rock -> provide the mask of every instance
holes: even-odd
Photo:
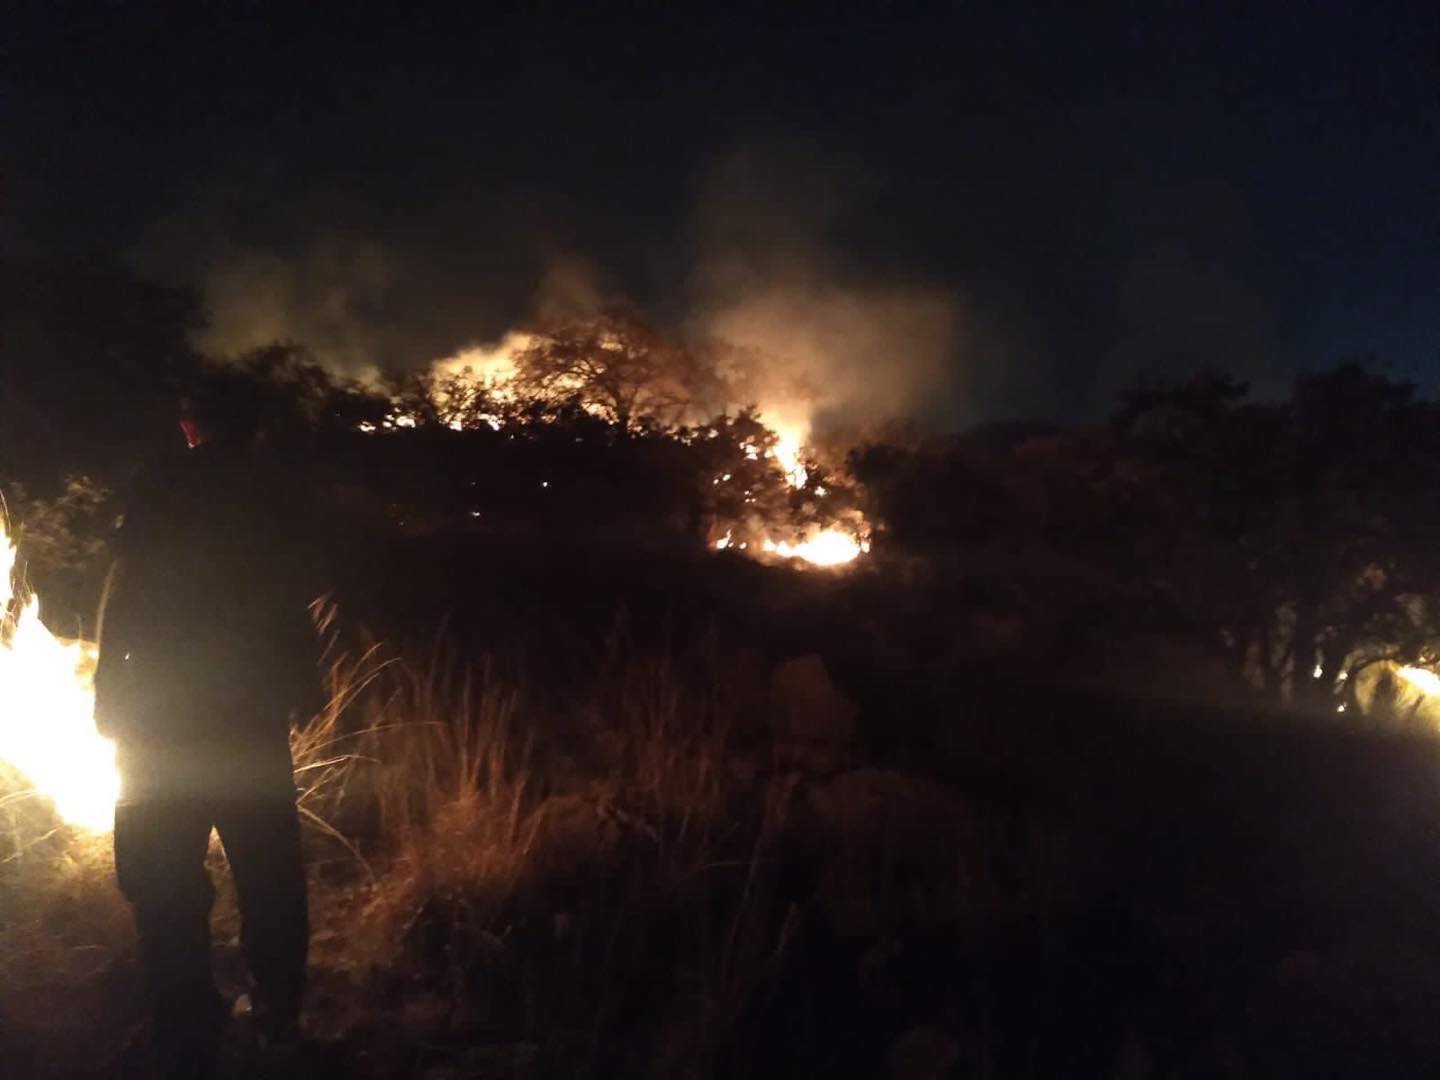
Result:
[[[538,1055],[538,1044],[517,1042],[470,1048],[464,1052],[463,1060],[467,1077],[517,1077],[534,1064]]]
[[[1143,1038],[1136,1029],[1130,1028],[1126,1031],[1109,1073],[1111,1080],[1149,1080],[1154,1074],[1154,1061]]]
[[[939,857],[952,863],[957,855],[956,839],[978,844],[978,836],[972,810],[962,795],[936,782],[891,769],[867,767],[840,774],[821,784],[809,785],[808,801],[821,823],[848,847],[882,848],[894,858],[910,861]]]
[[[962,796],[935,782],[888,769],[866,768],[843,773],[808,789],[805,816],[817,834],[808,839],[824,853],[819,900],[835,932],[845,934],[875,934],[901,918],[911,927],[955,918],[974,906],[985,880],[983,849],[974,813]]]
[[[959,1045],[945,1031],[933,1025],[923,1025],[910,1028],[892,1043],[887,1054],[887,1075],[890,1080],[947,1080],[960,1057]]]
[[[447,1031],[452,1010],[452,1003],[437,994],[423,991],[414,991],[404,999],[397,1020],[407,1039],[422,1042],[440,1040]]]
[[[833,772],[849,761],[859,708],[833,686],[821,656],[812,654],[786,661],[776,666],[771,675],[771,720],[777,756],[813,773]]]
[[[528,856],[521,871],[524,887],[533,894],[562,894],[590,880],[596,871],[642,849],[652,849],[658,838],[652,825],[639,814],[604,798],[584,793],[553,795],[539,807],[533,819]]]

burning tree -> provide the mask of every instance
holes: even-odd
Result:
[[[644,418],[672,428],[723,394],[721,377],[702,352],[670,339],[626,309],[613,309],[591,320],[554,325],[530,332],[528,343],[513,354],[513,389],[519,396],[550,402],[573,398],[626,430]]]
[[[869,527],[859,506],[854,481],[830,474],[815,462],[787,452],[783,437],[763,423],[754,409],[746,409],[733,416],[722,415],[686,434],[702,463],[700,472],[703,500],[717,549],[800,559],[818,565],[841,565],[869,550]]]
[[[627,309],[611,309],[594,318],[513,332],[493,346],[471,347],[433,365],[428,372],[392,381],[393,409],[381,427],[477,432],[486,427],[520,447],[553,441],[536,437],[541,425],[572,430],[573,440],[635,464],[633,451],[642,446],[670,463],[660,471],[673,480],[676,469],[694,471],[690,497],[707,542],[714,547],[830,565],[849,562],[868,549],[868,528],[848,483],[838,475],[828,481],[807,456],[808,419],[802,420],[805,386],[777,359],[715,340],[694,344],[669,337]],[[612,428],[619,439],[596,439],[579,415]],[[780,395],[746,403],[745,395]],[[654,476],[656,469],[640,469],[637,475]]]
[[[1380,658],[1414,663],[1440,631],[1440,566],[1432,540],[1440,526],[1440,415],[1434,402],[1417,399],[1411,386],[1349,364],[1298,379],[1288,401],[1248,401],[1245,387],[1221,376],[1205,376],[1178,387],[1146,389],[1131,396],[1115,423],[1125,451],[1159,469],[1165,497],[1154,499],[1148,556],[1136,561],[1158,600],[1186,621],[1222,655],[1236,676],[1252,681],[1270,698],[1328,711],[1344,707],[1356,667]]]

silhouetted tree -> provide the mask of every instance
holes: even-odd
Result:
[[[1161,525],[1164,542],[1144,563],[1156,593],[1272,698],[1288,696],[1304,707],[1330,707],[1343,689],[1348,667],[1367,657],[1414,652],[1427,637],[1440,594],[1440,569],[1432,539],[1440,522],[1440,419],[1435,403],[1416,399],[1414,388],[1351,364],[1298,379],[1288,401],[1249,402],[1239,384],[1211,375],[1170,390],[1152,389],[1130,397],[1115,423],[1126,450],[1162,468],[1170,517]]]
[[[443,427],[452,430],[471,430],[484,426],[494,428],[514,418],[524,406],[509,396],[497,393],[495,386],[464,371],[454,372],[417,371],[391,374],[384,382],[392,403],[381,423],[400,417],[417,426]]]
[[[362,425],[379,426],[394,408],[394,403],[381,390],[338,377],[319,364],[303,346],[289,342],[276,342],[225,360],[205,360],[186,381],[186,392],[207,398],[212,409],[230,408],[252,414],[263,429],[279,442],[299,440],[324,433],[355,433]]]
[[[120,272],[97,268],[0,261],[0,483],[26,482],[36,495],[55,492],[62,476],[84,473],[111,484],[160,440],[173,437],[174,403],[199,359],[188,337],[202,322],[200,303],[194,293],[140,281]]]
[[[678,425],[701,402],[714,398],[719,376],[704,354],[667,337],[629,311],[615,309],[590,320],[543,327],[533,331],[531,343],[515,355],[515,390],[522,396],[544,401],[575,399],[626,429],[646,417],[666,426]]]

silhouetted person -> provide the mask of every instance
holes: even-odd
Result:
[[[218,831],[234,877],[242,922],[241,943],[251,978],[255,1016],[262,1035],[282,1043],[297,1038],[308,943],[307,906],[289,742],[290,721],[319,707],[314,631],[306,607],[317,589],[310,546],[297,540],[309,510],[296,496],[293,479],[264,444],[258,407],[242,397],[201,402],[184,423],[190,449],[139,477],[117,538],[117,560],[102,620],[100,665],[96,675],[96,720],[101,732],[115,740],[123,790],[115,815],[114,850],[118,883],[133,908],[151,1014],[151,1047],[158,1069],[167,1076],[203,1076],[210,1066],[228,1011],[212,980],[209,923],[213,889],[204,863],[212,827]]]

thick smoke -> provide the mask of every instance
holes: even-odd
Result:
[[[574,254],[557,258],[546,268],[536,290],[530,318],[539,323],[560,323],[583,320],[592,317],[607,306],[621,302],[619,297],[611,294],[604,284],[600,268],[590,260]]]
[[[545,286],[558,305],[575,294],[580,275],[554,253],[561,249],[536,216],[498,196],[478,207],[465,199],[440,198],[393,208],[328,187],[287,195],[285,183],[268,181],[264,170],[236,169],[247,181],[221,180],[190,192],[181,210],[151,224],[133,257],[141,271],[158,279],[199,287],[207,309],[207,324],[194,343],[212,356],[228,357],[280,340],[299,343],[335,373],[363,377],[382,370],[417,369],[473,340],[497,340],[528,307],[540,283],[553,271],[556,283]]]
[[[917,288],[848,286],[822,281],[769,282],[753,292],[716,305],[704,314],[704,326],[710,336],[759,351],[761,363],[774,362],[776,379],[757,388],[768,413],[793,425],[807,421],[816,429],[853,431],[889,419],[916,416],[929,395],[951,396],[956,392],[952,358],[959,337],[954,299],[943,292]],[[800,392],[788,389],[798,383]]]
[[[798,142],[770,139],[739,144],[722,157],[705,181],[690,230],[696,252],[690,283],[689,331],[755,350],[774,371],[767,412],[785,423],[815,429],[853,431],[891,418],[955,419],[963,389],[959,363],[964,324],[959,297],[950,290],[921,282],[885,279],[863,271],[844,240],[864,211],[866,192],[875,179],[861,163]],[[802,398],[791,389],[797,381],[806,388]]]
[[[757,369],[732,407],[758,403],[770,418],[800,431],[849,431],[897,416],[952,427],[962,415],[961,353],[973,347],[976,324],[953,291],[930,283],[863,270],[869,261],[850,236],[875,232],[864,218],[872,174],[855,161],[788,139],[751,139],[738,143],[707,166],[689,208],[670,230],[630,237],[628,250],[582,254],[541,225],[499,221],[504,215],[457,206],[435,207],[399,222],[313,196],[302,205],[265,209],[272,221],[264,232],[236,227],[253,216],[235,212],[233,188],[222,190],[204,211],[156,224],[145,249],[149,264],[201,281],[210,317],[196,344],[209,353],[228,357],[279,340],[297,341],[338,374],[360,376],[492,354],[517,326],[587,318],[608,306],[628,303],[676,334],[697,341],[722,341],[745,348]],[[645,252],[659,272],[624,275],[634,250]]]
[[[233,248],[217,261],[204,285],[210,319],[197,344],[208,353],[231,357],[282,339],[303,344],[324,364],[336,372],[363,377],[374,374],[383,358],[397,351],[388,339],[394,331],[379,318],[393,280],[384,252],[375,243],[351,236],[321,239],[301,258],[288,259],[267,252]]]

